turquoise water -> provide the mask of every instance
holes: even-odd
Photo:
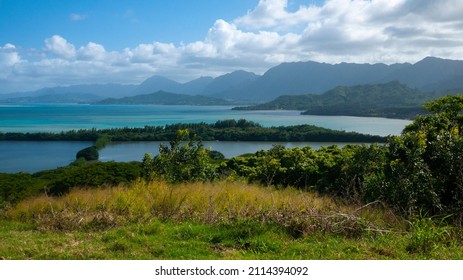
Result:
[[[383,136],[400,134],[401,130],[411,121],[393,119],[338,116],[318,116],[302,115],[296,111],[231,111],[231,107],[219,106],[174,106],[152,105],[91,105],[69,104],[30,104],[20,105],[0,104],[0,132],[57,132],[78,129],[125,127],[132,127],[157,126],[176,123],[197,123],[201,122],[214,123],[218,120],[233,119],[245,119],[259,123],[265,126],[272,126],[309,124],[338,130],[353,131]],[[83,142],[34,142],[0,141],[0,172],[32,172],[64,166],[72,162],[77,151],[91,144]],[[156,154],[159,143],[125,143],[107,146],[100,154],[102,161],[120,161],[141,160],[145,152]],[[211,142],[204,146],[223,152],[228,157],[269,148],[276,143],[262,142]],[[305,145],[308,143],[278,143],[288,147]],[[330,143],[309,143],[312,147],[317,148]]]
[[[393,119],[338,116],[318,116],[302,115],[297,111],[232,111],[231,107],[221,106],[176,106],[154,105],[91,105],[69,104],[41,104],[9,105],[0,105],[0,132],[57,132],[75,129],[108,128],[119,127],[142,127],[146,125],[155,126],[176,123],[196,123],[200,122],[213,123],[219,120],[244,118],[248,120],[257,122],[265,126],[271,126],[309,124],[338,130],[353,131],[383,136],[399,134],[410,121]]]

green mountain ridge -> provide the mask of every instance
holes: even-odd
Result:
[[[146,104],[169,105],[231,105],[232,103],[228,101],[222,99],[211,97],[204,96],[200,95],[190,95],[173,93],[162,91],[158,91],[150,94],[145,94],[128,97],[120,98],[108,98],[98,102],[93,104]]]
[[[235,107],[234,110],[296,110],[305,111],[301,114],[319,115],[341,115],[398,118],[412,118],[424,113],[422,106],[424,102],[436,97],[437,93],[428,93],[413,89],[397,81],[387,83],[351,86],[352,87],[339,86],[320,95],[316,94],[292,95],[281,96],[270,102],[254,106],[242,107]]]

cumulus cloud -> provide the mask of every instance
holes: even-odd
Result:
[[[86,60],[92,60],[101,61],[107,58],[107,53],[104,47],[104,46],[101,45],[93,42],[90,42],[85,46],[80,47],[78,51],[78,55],[79,59]]]
[[[0,66],[3,67],[9,67],[14,65],[20,62],[22,60],[21,59],[15,46],[12,44],[7,43],[2,47],[0,47]]]
[[[183,81],[206,75],[214,76],[239,69],[262,73],[269,68],[283,62],[312,60],[331,63],[347,62],[368,63],[415,62],[429,55],[452,59],[462,59],[463,52],[463,0],[329,0],[318,6],[307,4],[288,10],[288,0],[260,0],[257,6],[242,16],[230,21],[219,19],[206,31],[203,40],[176,45],[170,42],[147,41],[122,50],[109,52],[103,45],[93,42],[77,47],[58,34],[44,40],[45,46],[39,59],[29,62],[26,54],[10,43],[0,48],[0,65],[11,70],[13,66],[18,79],[35,77],[39,82],[58,83],[71,83],[78,78],[82,84],[85,80],[104,82],[138,83],[151,75],[156,74]],[[127,18],[134,18],[133,12],[128,11]]]
[[[8,43],[1,47],[0,48],[0,87],[1,85],[4,92],[10,89],[5,86],[14,74],[15,70],[17,66],[24,62],[21,58],[15,45]]]
[[[260,29],[273,28],[282,29],[287,28],[301,24],[305,24],[309,20],[315,20],[319,12],[320,8],[316,6],[300,6],[298,10],[291,13],[287,11],[287,0],[261,0],[256,8],[245,15],[234,20],[235,24],[244,28],[248,28],[252,30]]]
[[[67,58],[67,59],[72,58],[76,55],[76,51],[75,46],[62,37],[58,35],[55,35],[50,38],[45,39],[45,41],[46,49],[58,57]]]
[[[172,44],[168,44],[157,42],[150,44],[141,44],[136,47],[132,49],[126,49],[126,53],[132,62],[137,63],[152,63],[156,62],[159,63],[162,61],[170,61],[175,60],[176,52],[177,52],[176,47]]]

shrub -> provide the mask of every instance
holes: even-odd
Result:
[[[98,150],[96,146],[92,146],[83,149],[77,152],[76,156],[76,160],[78,160],[82,158],[88,161],[95,161],[99,159],[99,155]]]
[[[415,121],[404,129],[401,136],[390,138],[388,142],[387,164],[383,183],[386,187],[383,195],[389,202],[398,206],[406,212],[415,213],[419,210],[424,211],[432,215],[436,214],[459,213],[463,207],[463,117],[461,113],[463,109],[463,96],[448,96],[425,103],[425,108],[431,114],[419,117]]]
[[[170,147],[160,144],[159,153],[156,157],[152,158],[150,154],[145,154],[143,161],[143,168],[145,177],[151,179],[155,177],[159,177],[169,182],[173,183],[199,181],[209,181],[215,179],[218,175],[216,166],[211,163],[211,159],[208,155],[207,150],[203,148],[202,142],[193,137],[187,142],[183,141],[189,137],[189,130],[179,130],[175,139],[170,142]]]
[[[58,169],[54,171],[50,174],[53,179],[49,183],[48,188],[49,194],[58,195],[66,193],[73,187],[101,187],[109,185],[114,185],[131,182],[142,176],[142,171],[140,163],[134,162],[129,163],[105,162],[97,162],[78,166],[74,166]]]

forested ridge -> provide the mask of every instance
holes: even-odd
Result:
[[[237,104],[221,99],[207,96],[199,95],[190,95],[173,93],[162,91],[158,91],[150,94],[145,94],[120,98],[108,98],[94,103],[97,104],[148,104],[171,105],[192,105],[199,106],[222,105],[226,105]]]
[[[76,130],[57,133],[18,133],[12,132],[4,133],[0,133],[0,140],[41,141],[96,141],[100,136],[104,135],[112,141],[169,141],[175,137],[178,130],[187,129],[200,140],[207,141],[290,141],[347,142],[383,142],[385,137],[364,134],[353,132],[338,131],[311,125],[305,125],[270,127],[264,127],[257,123],[241,119],[239,120],[224,120],[211,124],[204,123],[182,124],[182,123],[163,126],[146,126],[142,128],[131,128],[127,127],[123,128]]]
[[[426,113],[422,106],[426,102],[442,94],[434,92],[425,92],[415,89],[409,87],[396,81],[383,84],[360,85],[347,87],[345,86],[339,86],[328,91],[322,94],[289,95],[281,96],[270,102],[258,105],[245,107],[236,107],[235,110],[273,110],[278,109],[303,111],[302,114],[313,115],[343,115],[369,117],[381,117],[413,119],[418,116]]]

